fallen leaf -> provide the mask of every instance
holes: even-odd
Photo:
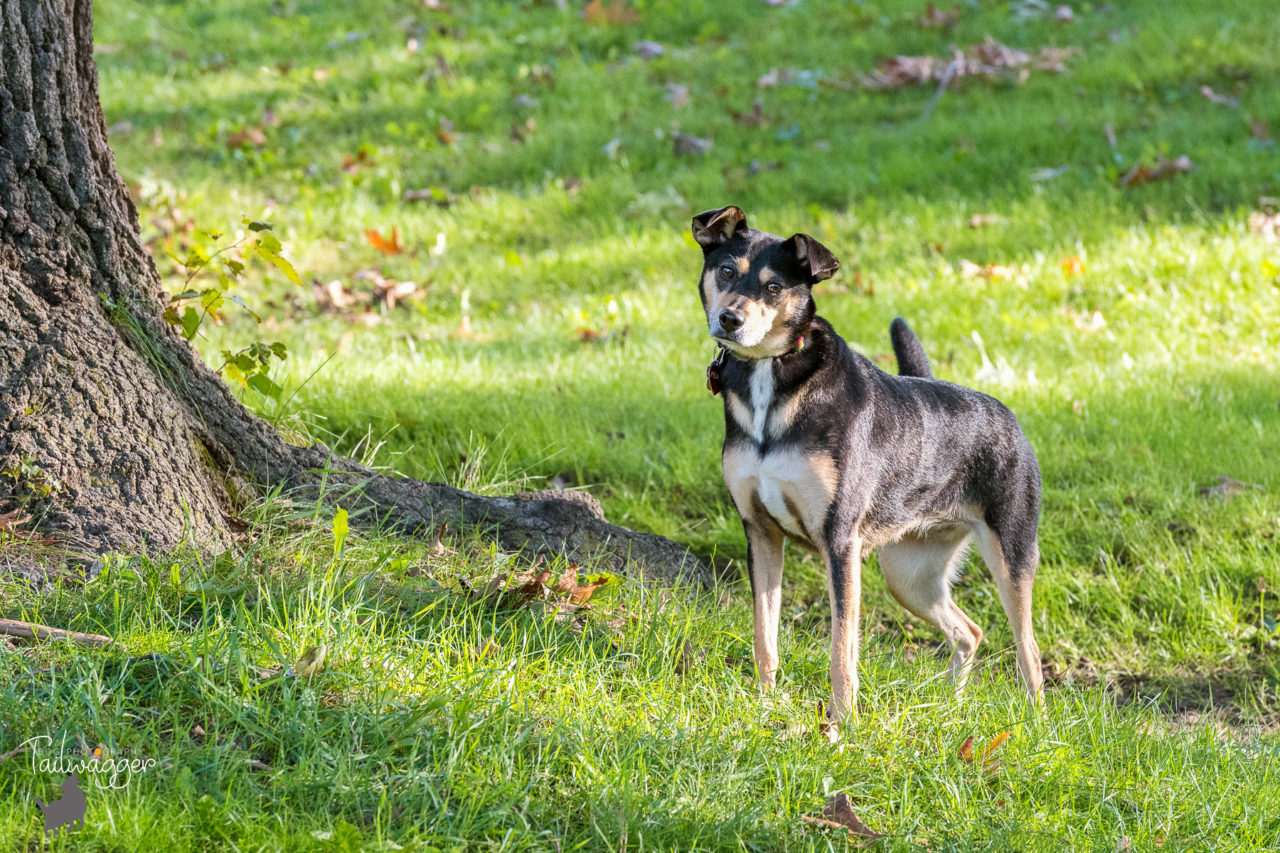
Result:
[[[1060,260],[1060,266],[1065,276],[1070,277],[1081,275],[1086,271],[1086,267],[1082,259],[1078,256],[1074,255]]]
[[[1214,91],[1212,87],[1205,85],[1200,88],[1200,94],[1208,100],[1216,104],[1227,107],[1234,110],[1239,108],[1240,102],[1238,98],[1233,96],[1218,93]]]
[[[303,677],[309,677],[317,673],[322,669],[326,659],[328,650],[326,644],[319,644],[306,649],[295,664],[294,669],[296,675]]]
[[[1046,167],[1038,168],[1032,171],[1030,177],[1033,182],[1046,182],[1060,177],[1070,171],[1070,165],[1064,165],[1056,167]]]
[[[981,756],[985,760],[990,758],[995,752],[1001,748],[1011,735],[1011,731],[1005,730],[994,736],[984,749]]]
[[[972,760],[972,748],[975,738],[971,735],[964,741],[958,751],[958,757],[963,761],[967,763]]]
[[[19,517],[20,511],[15,509],[7,513],[0,513],[0,532],[12,535],[17,533],[20,526],[30,520],[29,516]]]
[[[765,120],[761,103],[758,99],[754,101],[751,112],[747,113],[742,113],[732,108],[727,109],[730,116],[738,123],[748,127],[759,128],[764,126]]]
[[[1075,47],[1044,47],[1034,54],[1002,44],[988,37],[983,43],[971,46],[967,51],[956,49],[950,57],[904,55],[882,58],[871,73],[858,75],[860,84],[866,89],[881,90],[953,81],[967,77],[1007,78],[1021,82],[1025,74],[1035,70],[1059,73],[1065,71],[1067,60],[1081,51]]]
[[[924,29],[950,29],[958,22],[962,13],[961,7],[957,4],[948,9],[939,9],[930,1],[927,5],[925,13],[916,19],[920,27]]]
[[[666,51],[664,46],[658,42],[647,40],[642,40],[633,43],[633,49],[640,58],[647,61],[664,55]]]
[[[236,149],[248,146],[261,147],[266,144],[267,139],[261,127],[252,127],[236,132],[228,133],[226,139],[227,148]]]
[[[1078,313],[1073,312],[1073,323],[1076,329],[1083,332],[1095,332],[1100,331],[1105,328],[1107,324],[1104,316],[1101,311],[1096,309],[1087,313],[1080,312]]]
[[[693,155],[703,155],[710,151],[713,144],[710,139],[700,138],[688,133],[676,133],[673,138],[673,151],[676,156]]]
[[[385,238],[375,229],[366,230],[365,235],[367,242],[382,253],[388,255],[397,255],[403,252],[399,227],[393,225],[389,238]]]
[[[1254,211],[1248,218],[1248,229],[1269,242],[1275,243],[1280,242],[1280,212],[1270,214],[1262,211]]]
[[[1252,491],[1265,492],[1266,490],[1263,486],[1244,482],[1225,475],[1220,475],[1218,484],[1210,487],[1203,487],[1198,491],[1202,496],[1219,498],[1225,500],[1229,500],[1240,494]]]
[[[587,23],[594,25],[613,25],[638,23],[640,19],[639,14],[623,0],[612,0],[607,4],[600,0],[590,0],[583,9],[582,16]]]
[[[1030,271],[1030,264],[1024,264],[1020,267],[1008,265],[990,264],[980,265],[966,259],[960,259],[960,275],[965,278],[981,278],[991,281],[1013,281],[1024,284]]]
[[[344,152],[341,170],[348,174],[354,174],[362,168],[374,165],[374,163],[369,156],[368,151],[361,149],[354,155]]]
[[[666,92],[665,99],[671,104],[673,108],[679,110],[689,105],[689,88],[685,85],[674,83],[668,83],[666,86]]]
[[[694,670],[695,662],[690,641],[684,640],[676,654],[673,668],[676,674],[683,676],[690,674]]]
[[[837,827],[849,829],[851,837],[870,840],[884,838],[883,834],[874,831],[865,825],[854,811],[850,799],[846,793],[841,793],[828,798],[824,807],[824,819]]]
[[[1123,176],[1119,179],[1118,184],[1122,187],[1128,188],[1169,178],[1176,175],[1190,172],[1194,167],[1188,156],[1182,155],[1172,160],[1167,159],[1162,154],[1156,164],[1150,166],[1141,164],[1136,164]]]

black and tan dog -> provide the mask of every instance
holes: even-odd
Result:
[[[932,377],[924,350],[901,318],[890,327],[901,376],[888,375],[852,349],[815,310],[811,286],[834,275],[840,264],[830,251],[806,234],[783,238],[749,228],[742,210],[732,206],[695,216],[691,231],[705,253],[700,288],[711,336],[724,348],[707,372],[712,392],[723,390],[726,431],[722,457],[723,475],[745,528],[755,621],[755,659],[762,688],[775,685],[784,538],[818,552],[826,564],[832,612],[830,717],[838,723],[855,708],[861,561],[876,548],[889,590],[907,610],[938,627],[953,647],[949,672],[961,689],[983,632],[951,599],[951,586],[971,540],[994,576],[1016,642],[1018,670],[1036,701],[1043,681],[1032,627],[1031,594],[1038,559],[1037,526],[1040,507],[1040,475],[1035,456],[1014,415],[997,399]]]

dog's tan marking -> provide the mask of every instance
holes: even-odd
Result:
[[[771,437],[778,438],[784,435],[796,421],[803,408],[806,395],[804,388],[802,387],[790,395],[779,404],[775,405],[768,419],[768,432]]]
[[[719,290],[716,286],[716,277],[713,269],[704,274],[701,284],[704,302],[706,306],[708,317],[716,316],[718,313],[717,307]]]
[[[983,632],[951,598],[951,585],[959,564],[963,562],[971,529],[962,525],[938,525],[910,533],[879,548],[879,563],[890,592],[910,612],[935,626],[953,647],[949,668],[957,696],[962,692],[972,665],[973,656],[983,637]]]
[[[833,723],[842,722],[856,712],[856,698],[858,687],[859,624],[861,580],[861,560],[862,542],[855,537],[847,551],[848,555],[840,566],[834,565],[832,556],[824,550],[824,561],[827,565],[829,593],[832,616],[832,629],[830,671],[832,694],[829,716]],[[832,581],[835,571],[841,571],[845,579],[842,598],[838,598],[836,586]]]
[[[740,274],[745,275],[750,271],[750,260],[744,257],[740,257],[733,260]]]
[[[740,429],[750,435],[752,431],[752,413],[740,395],[731,391],[725,391],[725,397],[728,403],[730,412]]]
[[[1033,633],[1032,600],[1032,573],[1022,576],[1016,584],[1012,578],[999,541],[994,532],[983,521],[977,521],[973,527],[975,543],[982,557],[995,579],[1002,604],[1010,623],[1016,646],[1017,667],[1027,689],[1033,706],[1039,709],[1043,703],[1042,683],[1043,679],[1040,661],[1040,652]],[[1038,560],[1038,553],[1030,564],[1033,568]]]
[[[771,267],[765,266],[758,271],[757,278],[760,284],[766,286],[775,280],[779,280],[779,276]]]
[[[748,524],[747,534],[751,557],[752,584],[754,592],[754,653],[759,683],[762,691],[774,687],[778,662],[778,640],[781,580],[783,565],[783,537],[780,531],[760,525]]]

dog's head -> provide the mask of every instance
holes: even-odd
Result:
[[[734,205],[700,214],[692,220],[692,234],[705,253],[700,292],[711,336],[734,354],[744,358],[764,358],[782,355],[791,350],[814,315],[811,286],[830,277],[840,268],[837,258],[825,247],[809,235],[799,234],[786,238],[748,228],[744,212]]]

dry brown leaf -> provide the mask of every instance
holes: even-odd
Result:
[[[19,526],[31,520],[29,516],[20,517],[20,511],[15,509],[7,513],[0,513],[0,532],[11,534],[17,534]]]
[[[1001,748],[1011,735],[1011,730],[1005,730],[995,735],[982,752],[982,756],[984,760],[989,759],[995,752]]]
[[[389,237],[384,238],[376,229],[365,230],[365,236],[368,243],[384,254],[391,255],[397,255],[403,253],[403,246],[398,226],[393,226]]]
[[[1227,107],[1234,110],[1239,108],[1240,103],[1237,97],[1216,92],[1212,87],[1205,85],[1200,88],[1200,94],[1208,100],[1216,104]]]
[[[1189,173],[1194,167],[1189,157],[1182,155],[1172,160],[1167,159],[1162,154],[1157,163],[1153,165],[1136,164],[1117,182],[1121,187],[1128,188],[1166,179],[1180,174]]]
[[[359,171],[360,168],[375,165],[367,151],[362,149],[354,155],[344,152],[342,166],[342,171],[349,174],[353,174]]]
[[[861,85],[869,89],[889,89],[953,81],[965,77],[1000,77],[1017,79],[1020,83],[1032,69],[1059,73],[1065,71],[1067,60],[1080,52],[1076,47],[1057,48],[1049,47],[1042,48],[1035,54],[1007,46],[988,37],[983,43],[971,46],[967,51],[957,50],[949,57],[899,55],[879,60],[873,72],[859,75]]]
[[[958,758],[967,763],[972,761],[972,749],[975,738],[971,735],[964,741],[958,751]]]
[[[916,19],[920,27],[924,29],[950,29],[958,22],[962,13],[961,7],[957,4],[948,9],[938,9],[933,3],[929,1],[925,13]]]
[[[1228,500],[1240,494],[1254,491],[1265,492],[1264,486],[1244,482],[1222,474],[1217,485],[1202,488],[1198,491],[1202,496],[1219,498],[1224,500]]]
[[[764,126],[765,120],[761,103],[758,99],[754,101],[751,112],[747,113],[743,113],[731,108],[727,109],[730,116],[738,123],[748,127],[759,128]]]
[[[601,0],[590,0],[583,9],[582,17],[588,24],[597,25],[613,25],[638,23],[640,19],[638,12],[634,9],[624,0],[612,0],[606,3]]]
[[[673,138],[673,151],[676,156],[693,155],[703,155],[710,151],[713,143],[710,139],[700,138],[688,133],[676,133]]]
[[[1024,283],[1030,271],[1030,264],[1024,264],[1019,267],[1008,265],[990,264],[980,265],[966,259],[960,259],[960,273],[963,278],[981,278],[991,281],[1015,281]]]
[[[262,147],[268,141],[261,127],[250,127],[238,132],[227,133],[226,146],[232,149],[244,148],[247,144],[253,147]]]
[[[1280,242],[1280,212],[1270,214],[1262,211],[1255,211],[1248,217],[1248,227],[1250,231],[1267,241],[1275,243]]]
[[[841,793],[828,798],[824,807],[824,819],[838,827],[848,829],[851,837],[868,840],[883,838],[883,834],[874,831],[867,827],[855,812],[849,797],[846,793]]]

